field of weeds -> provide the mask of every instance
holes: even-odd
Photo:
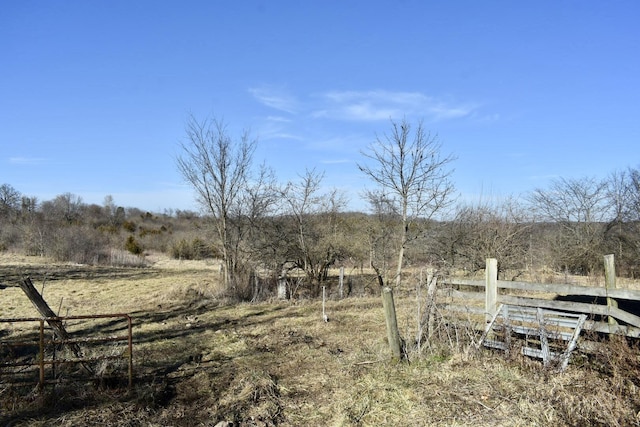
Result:
[[[133,317],[134,384],[130,391],[124,382],[66,379],[59,373],[60,381],[39,391],[34,383],[29,387],[12,385],[9,376],[0,376],[0,425],[25,426],[212,426],[225,421],[237,426],[365,426],[369,425],[458,426],[640,425],[640,354],[633,343],[614,339],[592,355],[580,354],[563,374],[543,369],[537,361],[476,349],[471,344],[476,332],[453,327],[440,317],[440,333],[419,352],[411,351],[407,362],[392,362],[386,340],[385,321],[379,294],[336,299],[332,291],[326,305],[329,323],[322,320],[322,300],[310,300],[235,304],[221,297],[217,263],[173,261],[157,257],[149,259],[146,267],[111,268],[52,264],[43,259],[0,255],[0,319],[38,315],[16,283],[28,274],[53,309],[64,315],[127,313]],[[408,342],[415,328],[416,299],[410,292],[401,292],[395,297],[401,334]],[[0,342],[10,338],[10,331],[0,331]]]

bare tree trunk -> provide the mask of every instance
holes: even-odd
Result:
[[[396,272],[395,283],[396,288],[400,287],[401,281],[401,277],[403,264],[404,252],[404,238],[403,241],[399,251],[398,258],[398,263]]]
[[[401,277],[403,265],[404,253],[405,247],[407,243],[408,239],[408,234],[409,228],[407,212],[408,212],[408,196],[403,194],[402,203],[402,233],[400,242],[401,244],[399,249],[398,260],[396,275],[396,289],[400,286],[402,278]]]
[[[430,343],[435,327],[436,305],[437,277],[435,274],[434,270],[430,270],[428,274],[428,278],[427,280],[428,284],[427,297],[427,327],[428,339]]]

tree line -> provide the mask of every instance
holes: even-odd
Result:
[[[443,154],[440,140],[426,131],[422,123],[392,122],[390,131],[376,138],[363,152],[357,168],[373,183],[363,194],[368,206],[367,212],[347,212],[345,194],[323,187],[324,172],[313,169],[304,171],[295,179],[281,184],[268,166],[254,163],[255,142],[246,131],[234,139],[223,122],[213,119],[198,120],[192,116],[186,124],[186,138],[176,161],[178,169],[196,192],[201,212],[179,211],[156,214],[117,206],[111,196],[106,196],[103,205],[85,204],[80,197],[67,192],[45,202],[23,195],[9,184],[0,185],[0,249],[52,257],[57,260],[90,263],[132,262],[123,253],[139,256],[148,251],[162,251],[176,258],[220,258],[223,262],[224,281],[230,294],[248,299],[268,290],[278,278],[296,278],[300,290],[316,296],[328,278],[329,268],[340,266],[358,270],[373,269],[380,284],[400,284],[403,267],[429,265],[458,272],[483,270],[486,257],[498,258],[500,272],[514,278],[524,272],[543,269],[574,274],[593,274],[601,268],[602,254],[615,253],[618,273],[635,278],[640,272],[640,170],[634,168],[613,172],[605,180],[591,177],[554,179],[547,188],[537,188],[516,198],[467,202],[458,200],[450,178],[455,156]]]

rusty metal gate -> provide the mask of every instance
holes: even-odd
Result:
[[[94,371],[91,363],[103,361],[126,360],[127,367],[128,385],[131,389],[133,382],[133,349],[131,317],[127,314],[106,314],[100,315],[0,319],[0,382],[9,377],[9,381],[22,382],[37,382],[41,389],[45,384],[58,382],[58,367],[65,365],[79,365],[93,376],[101,373]],[[53,322],[65,324],[70,333],[63,340],[48,326]],[[70,358],[63,348],[82,346],[82,354],[73,353]]]

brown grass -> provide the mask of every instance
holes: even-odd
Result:
[[[506,359],[498,353],[474,350],[468,346],[468,331],[454,331],[442,320],[440,338],[420,354],[411,353],[409,364],[390,361],[380,297],[376,296],[327,301],[328,323],[322,321],[321,301],[313,300],[251,304],[230,304],[221,299],[216,263],[171,261],[155,255],[146,268],[98,268],[74,265],[54,265],[41,259],[0,257],[0,282],[9,285],[21,275],[30,274],[39,290],[44,282],[44,295],[54,309],[71,315],[127,311],[134,317],[134,355],[136,379],[133,392],[128,393],[124,387],[78,383],[49,386],[42,392],[18,390],[0,381],[0,425],[31,426],[124,425],[131,426],[212,426],[223,419],[244,426],[365,426],[374,425],[457,426],[638,425],[640,373],[637,350],[624,341],[617,340],[558,374],[543,370],[538,362],[519,358]],[[0,317],[33,316],[35,311],[17,287],[0,290]],[[401,333],[406,339],[414,332],[415,297],[401,292],[396,299]]]

